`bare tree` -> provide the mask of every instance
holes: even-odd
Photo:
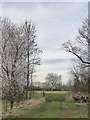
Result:
[[[48,73],[48,76],[47,74],[46,79],[49,84],[51,90],[52,92],[54,87],[55,87],[57,82],[61,82],[61,75],[58,75],[54,73]]]
[[[1,65],[2,73],[1,75],[2,79],[3,90],[3,94],[5,98],[10,100],[11,105],[11,109],[13,108],[14,100],[19,91],[19,90],[22,85],[22,81],[24,81],[23,74],[22,76],[24,67],[23,64],[23,54],[24,48],[23,50],[24,46],[23,48],[24,43],[23,45],[22,32],[21,33],[20,28],[15,26],[16,25],[12,23],[9,19],[5,18],[6,19],[3,19],[1,24],[2,26],[1,31],[2,29],[2,34],[1,47],[0,45],[1,49],[1,57],[2,61]]]
[[[0,52],[1,66],[0,77],[2,80],[3,99],[5,100],[5,107],[7,112],[7,100],[11,101],[10,102],[11,109],[13,108],[14,102],[15,101],[19,102],[22,98],[23,100],[25,96],[24,97],[24,93],[28,99],[28,97],[29,83],[31,79],[31,84],[32,87],[33,86],[33,74],[35,71],[35,66],[40,64],[41,59],[40,61],[39,55],[42,51],[40,50],[35,42],[36,34],[35,36],[36,28],[31,22],[25,22],[22,26],[18,26],[11,22],[8,18],[4,18],[1,22],[1,27],[0,31],[2,32],[2,39],[0,39]],[[26,93],[26,95],[24,91],[25,85],[27,86]],[[34,89],[31,87],[31,91]]]
[[[90,34],[89,36],[90,33],[89,28],[90,24],[90,20],[88,19],[86,19],[83,23],[81,28],[79,30],[79,34],[76,38],[76,42],[74,43],[73,44],[70,40],[62,45],[64,46],[64,47],[67,52],[71,52],[72,53],[78,58],[79,58],[79,60],[83,63],[85,63],[87,67],[90,66],[90,57],[89,53],[90,47]]]
[[[29,22],[26,21],[24,25],[23,24],[23,29],[25,37],[25,44],[26,48],[25,49],[26,53],[25,56],[26,60],[26,64],[27,72],[26,70],[27,79],[26,77],[27,81],[26,93],[26,97],[28,100],[28,92],[30,80],[30,74],[31,76],[31,86],[33,86],[32,74],[34,73],[34,69],[36,65],[40,65],[40,61],[39,54],[42,52],[38,47],[35,41],[36,37],[36,29],[35,25],[33,25],[31,21]]]
[[[83,63],[81,64],[84,64],[83,68],[84,67],[85,69],[85,66],[88,70],[81,69],[86,73],[81,75],[81,73],[79,74],[80,78],[82,75],[82,78],[87,79],[87,81],[89,81],[90,79],[90,73],[89,75],[90,69],[90,20],[89,16],[88,19],[85,19],[82,24],[82,26],[83,27],[79,28],[79,34],[76,38],[76,41],[74,43],[69,40],[69,41],[63,44],[64,47],[66,51],[71,53],[75,55],[78,59],[79,60]],[[87,88],[88,87],[90,87],[88,83]],[[73,75],[77,76],[77,72],[76,74]],[[87,78],[84,76],[89,76]],[[87,82],[85,82],[87,83],[89,82]]]

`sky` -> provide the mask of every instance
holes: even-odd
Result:
[[[89,2],[89,0],[1,0],[1,2]]]
[[[82,25],[82,21],[87,17],[88,13],[88,3],[83,0],[81,1],[83,2],[13,2],[6,2],[0,3],[0,15],[1,13],[3,17],[8,17],[15,23],[20,24],[24,22],[24,20],[32,20],[33,24],[37,25],[36,26],[37,32],[37,36],[36,41],[40,49],[44,50],[43,51],[42,55],[40,55],[41,59],[41,65],[37,67],[36,73],[35,74],[36,76],[35,81],[37,81],[44,82],[45,80],[46,75],[53,72],[54,73],[61,74],[62,76],[62,81],[65,85],[67,83],[70,78],[70,74],[69,74],[68,70],[71,66],[71,59],[75,58],[75,56],[69,53],[65,52],[62,48],[62,43],[63,43],[69,40],[74,41],[76,36],[78,35],[78,28]]]

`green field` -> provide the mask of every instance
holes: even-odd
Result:
[[[16,118],[16,120],[19,120],[19,118],[87,118],[88,116],[88,106],[84,103],[76,103],[72,101],[68,101],[64,98],[67,96],[67,92],[65,91],[55,91],[51,92],[47,91],[45,93],[47,94],[44,96],[49,97],[53,99],[51,101],[47,101],[41,104],[37,105],[33,108],[23,109],[20,108],[15,112],[16,113],[8,116],[10,120],[12,120],[12,118]],[[36,91],[35,94],[35,98],[38,99],[40,98],[41,94],[41,92],[40,91]],[[62,96],[63,98],[63,99],[61,98]]]

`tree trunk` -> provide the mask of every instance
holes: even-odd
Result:
[[[12,97],[10,103],[11,110],[13,107],[14,103],[14,99]]]
[[[29,36],[27,39],[28,43],[27,41],[27,57],[28,61],[27,66],[27,82],[26,95],[26,99],[28,99],[28,94],[29,82]]]
[[[31,99],[33,96],[33,84],[32,81],[33,83],[32,78],[32,72],[31,74]]]
[[[5,101],[5,110],[7,113],[7,98]]]
[[[53,87],[51,87],[51,91],[53,92]]]

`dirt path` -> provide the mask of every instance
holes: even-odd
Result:
[[[17,115],[22,111],[28,109],[26,110],[32,109],[37,106],[45,102],[45,98],[41,98],[39,99],[35,100],[37,99],[26,100],[20,103],[18,106],[13,108],[12,110],[8,110],[8,111],[5,115],[4,117],[11,116],[16,116]]]
[[[44,103],[45,102],[45,98],[41,98],[36,100],[35,99],[27,100],[22,103],[24,104],[17,106],[20,108],[27,109],[31,109],[35,107],[40,104]]]

